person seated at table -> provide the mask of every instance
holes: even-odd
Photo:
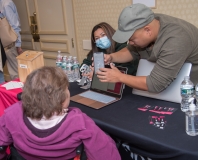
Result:
[[[76,156],[76,148],[82,143],[83,143],[88,160],[102,160],[106,159],[111,160],[121,160],[119,153],[113,140],[107,135],[95,124],[93,120],[83,113],[78,108],[68,107],[70,102],[69,82],[64,72],[59,67],[49,67],[45,66],[34,71],[28,75],[23,89],[22,100],[18,102],[6,109],[4,114],[0,118],[0,146],[10,146],[12,143],[20,155],[26,159],[36,160],[41,159],[70,159]],[[6,156],[6,153],[0,153],[0,159]]]
[[[92,50],[88,53],[87,57],[83,60],[82,65],[85,64],[86,64],[89,66],[93,65],[92,64],[93,60],[92,62],[93,53],[96,52],[102,52],[106,54],[108,54],[119,51],[127,46],[127,43],[118,43],[114,41],[113,42],[112,36],[114,35],[115,31],[109,24],[105,22],[101,22],[93,27],[91,34],[91,40]],[[139,60],[134,60],[136,61],[132,61],[125,63],[115,63],[115,66],[120,66],[129,68],[127,73],[130,75],[136,75],[137,68]],[[90,74],[84,74],[87,76],[91,79],[93,74],[93,70],[92,66],[92,72],[88,73]]]

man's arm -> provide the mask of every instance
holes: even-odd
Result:
[[[148,91],[148,88],[146,82],[146,76],[133,76],[125,74],[122,74],[124,75],[120,76],[120,82],[121,82],[129,86],[129,87],[141,90]]]
[[[126,47],[117,52],[109,54],[110,55],[106,54],[105,54],[104,58],[105,64],[108,64],[112,62],[119,63],[124,63],[129,62],[133,60],[133,58],[131,54],[127,48]]]

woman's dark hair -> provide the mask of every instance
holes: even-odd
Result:
[[[62,103],[66,100],[67,96],[66,94],[66,90],[69,84],[68,80],[65,73],[60,68],[56,67],[51,67],[45,66],[41,68],[34,71],[27,76],[24,86],[21,99],[22,99],[22,104],[24,112],[25,115],[33,119],[37,119],[39,120],[44,116],[48,119],[52,116],[53,116],[54,113],[59,114],[62,112]]]
[[[93,54],[93,52],[99,52],[103,51],[103,50],[97,47],[95,42],[94,33],[97,29],[101,28],[105,33],[107,37],[108,37],[111,42],[111,46],[107,49],[106,50],[105,54],[106,53],[111,53],[115,52],[115,41],[113,41],[112,37],[115,32],[115,28],[114,30],[109,24],[105,22],[102,22],[98,24],[93,27],[91,34],[91,40],[92,48],[92,52],[90,52],[90,54]]]

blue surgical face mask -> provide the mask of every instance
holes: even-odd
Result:
[[[106,49],[110,47],[111,45],[111,41],[106,37],[108,36],[105,36],[96,40],[96,46],[102,49]]]

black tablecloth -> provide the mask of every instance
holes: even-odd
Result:
[[[134,152],[143,156],[149,157],[153,159],[184,160],[198,160],[198,137],[192,137],[187,135],[185,131],[185,115],[180,109],[180,104],[139,96],[132,94],[132,89],[128,87],[125,87],[123,96],[121,100],[98,110],[70,101],[70,107],[78,107],[85,113],[92,118],[99,127],[106,132],[107,132],[122,139],[130,144],[131,148]],[[155,113],[149,112],[143,112],[136,109],[144,106],[148,104],[149,105],[167,107],[173,107],[178,109],[171,115],[165,115],[165,119],[167,122],[166,126],[164,130],[159,129],[149,124],[149,116],[155,115],[160,117],[160,115]],[[70,83],[70,87],[69,87],[71,95],[72,96],[85,91],[78,86],[76,82]]]

